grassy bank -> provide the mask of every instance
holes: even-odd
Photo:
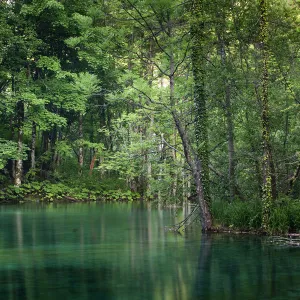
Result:
[[[214,222],[214,228],[223,228],[242,231],[246,231],[261,232],[262,224],[262,211],[261,202],[256,201],[242,202],[241,201],[227,202],[215,201],[212,205],[212,211]],[[282,199],[275,201],[270,218],[270,230],[269,234],[284,234],[290,232],[300,232],[300,201],[287,198],[280,198]]]

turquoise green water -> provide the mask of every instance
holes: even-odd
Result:
[[[42,205],[0,206],[0,299],[65,299],[183,299],[300,299],[300,250],[295,248],[278,247],[269,245],[259,237],[221,235],[201,236],[197,230],[188,232],[183,236],[165,232],[164,226],[174,223],[176,218],[173,210],[160,210],[137,204],[93,204]]]

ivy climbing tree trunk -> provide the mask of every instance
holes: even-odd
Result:
[[[271,146],[270,139],[269,109],[268,88],[269,75],[268,64],[268,60],[267,37],[268,33],[267,18],[267,0],[260,0],[260,12],[261,16],[260,23],[260,35],[262,63],[262,88],[261,92],[262,110],[262,128],[263,150],[263,186],[262,190],[263,214],[263,228],[268,231],[269,227],[269,223],[270,215],[272,210],[273,202],[276,196],[276,183],[274,163],[273,163]]]
[[[210,204],[211,200],[210,196],[209,167],[208,136],[208,132],[207,128],[208,124],[208,120],[206,106],[206,102],[205,87],[204,83],[205,79],[205,55],[204,44],[205,40],[204,31],[203,8],[202,0],[194,0],[192,7],[193,15],[191,19],[191,31],[193,39],[192,50],[192,60],[194,83],[195,120],[195,133],[197,146],[195,162],[194,179],[196,182],[197,193],[201,210],[202,228],[204,230],[210,230],[212,225],[212,220],[210,210]]]

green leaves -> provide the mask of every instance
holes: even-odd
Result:
[[[93,23],[93,19],[91,17],[83,15],[78,13],[74,13],[72,17],[75,22],[81,31],[85,31],[91,28]]]
[[[59,59],[56,57],[54,57],[40,56],[36,64],[38,66],[36,67],[42,68],[46,70],[56,72],[54,73],[59,73],[61,70],[61,65]]]
[[[39,16],[41,13],[47,10],[52,10],[52,12],[59,11],[63,11],[65,6],[58,1],[54,0],[43,0],[39,1],[35,0],[29,5],[30,4],[26,5],[27,4],[22,5],[21,11],[20,13],[26,16],[27,15]]]
[[[4,168],[6,164],[8,159],[26,159],[27,157],[26,151],[29,149],[25,146],[23,146],[21,154],[19,151],[18,144],[15,142],[7,140],[0,138],[0,170]]]
[[[125,201],[129,202],[140,199],[140,195],[131,191],[111,190],[102,190],[102,188],[96,187],[92,190],[85,188],[72,186],[61,183],[54,184],[47,181],[41,182],[37,182],[33,182],[24,184],[19,187],[10,186],[0,191],[0,200],[20,201],[27,200],[36,200],[48,202],[62,202],[98,201]]]

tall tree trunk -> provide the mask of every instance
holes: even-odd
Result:
[[[36,164],[35,154],[36,148],[36,124],[33,120],[32,124],[32,128],[31,143],[31,169],[34,169]]]
[[[205,62],[204,37],[203,4],[201,0],[194,0],[193,5],[193,14],[192,18],[191,31],[193,39],[192,52],[192,60],[194,83],[195,120],[195,133],[197,146],[196,157],[194,165],[194,178],[196,185],[201,211],[202,227],[203,230],[210,230],[212,225],[212,220],[210,212],[210,204],[211,200],[210,195],[209,168],[208,136],[208,130],[207,132],[208,123],[206,105],[206,99],[204,82],[205,78]]]
[[[79,165],[79,169],[80,175],[82,172],[84,160],[83,145],[82,146],[83,138],[83,116],[81,112],[79,115],[79,136],[80,142],[78,158]]]
[[[231,98],[230,93],[230,86],[228,85],[226,86],[225,97],[225,101],[226,117],[227,123],[228,145],[228,164],[229,162],[228,169],[229,184],[230,196],[232,200],[233,200],[236,194],[236,189],[235,168],[236,163],[235,156],[234,135],[234,126],[232,114]]]
[[[60,159],[60,157],[59,152],[57,150],[55,146],[57,145],[57,141],[58,143],[61,139],[61,128],[57,127],[55,129],[54,135],[55,133],[55,137],[54,139],[55,143],[52,143],[53,147],[52,152],[53,150],[52,164],[52,168],[54,172],[59,165]]]
[[[17,124],[18,130],[18,143],[17,141],[18,147],[18,153],[19,157],[18,158],[15,162],[15,168],[14,185],[16,186],[20,186],[22,182],[23,174],[23,161],[22,157],[23,147],[23,133],[24,113],[24,102],[21,100],[17,102],[17,118],[18,126]]]
[[[175,66],[173,49],[171,49],[170,54],[170,73],[169,77],[170,93],[170,105],[174,110],[175,102]],[[177,177],[177,173],[175,170],[175,173],[173,177],[172,188],[172,196],[176,198],[177,190],[177,183],[178,179]],[[176,157],[176,150],[172,148],[172,156],[175,163]],[[174,145],[176,148],[176,126],[174,129],[173,137],[174,135]],[[172,28],[170,27],[168,33],[169,31],[169,36],[171,39],[172,35]]]
[[[152,189],[151,183],[152,175],[152,168],[151,155],[149,152],[147,155],[147,195],[151,195]],[[153,134],[152,130],[154,123],[154,117],[152,113],[150,116],[150,129],[147,131],[148,139],[153,139]]]
[[[55,160],[56,162],[56,151],[55,147],[58,139],[58,128],[55,124],[51,130],[50,134],[50,138],[51,156],[51,163],[50,161],[51,166],[51,170],[54,171],[55,171],[56,165]],[[57,110],[56,113],[58,113]]]
[[[268,95],[268,83],[269,79],[268,64],[268,51],[266,42],[267,40],[267,5],[266,0],[260,0],[260,11],[261,15],[260,26],[260,40],[261,44],[262,64],[263,69],[262,72],[262,89],[261,93],[262,109],[262,128],[263,150],[263,187],[262,191],[263,213],[263,228],[267,231],[269,228],[269,220],[273,204],[273,201],[276,197],[276,187],[275,170],[273,161],[272,154],[270,139],[269,110]]]
[[[147,71],[148,75],[148,83],[151,88],[153,84],[154,74],[154,65],[152,61],[155,53],[154,44],[153,38],[150,38],[149,43],[149,50],[148,54],[149,60]],[[152,188],[151,184],[152,172],[152,168],[151,155],[148,150],[145,152],[146,172],[146,195],[151,195],[151,190]],[[148,139],[152,140],[153,138],[153,133],[154,117],[152,113],[150,113],[149,116],[150,120],[150,124],[145,129],[145,133],[146,139]]]
[[[11,137],[11,140],[14,140],[15,138],[15,129],[13,117],[11,117],[10,120]],[[11,162],[11,175],[14,180],[15,177],[15,162],[17,161],[13,160]],[[12,86],[13,88],[13,85]]]
[[[226,29],[225,26],[225,16],[222,16],[222,20],[220,28],[217,33],[219,45],[219,50],[223,71],[225,73],[224,80],[225,103],[224,104],[227,125],[228,145],[228,176],[230,196],[233,200],[236,194],[235,169],[235,158],[234,135],[234,127],[232,111],[231,98],[231,87],[226,75],[227,71],[227,56],[225,46],[224,36],[222,31]]]

